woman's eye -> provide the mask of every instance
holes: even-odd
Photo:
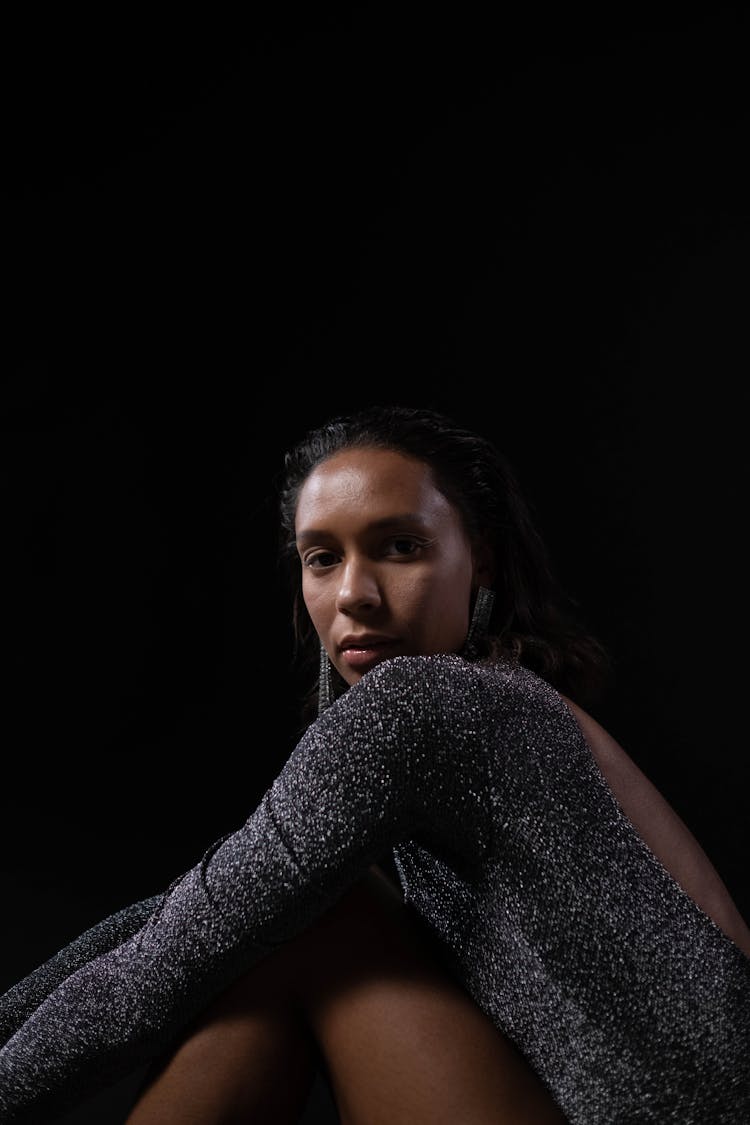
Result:
[[[390,558],[408,558],[419,554],[431,541],[418,539],[407,536],[398,536],[387,539],[381,547],[371,549],[376,553],[381,552],[381,557]],[[316,570],[328,569],[338,564],[342,557],[334,551],[319,549],[305,554],[302,559],[302,563],[305,568]]]
[[[424,542],[410,538],[400,537],[389,540],[387,553],[391,553],[400,556],[407,556],[415,553],[426,544]]]
[[[313,569],[323,569],[332,566],[338,561],[336,556],[333,552],[327,551],[319,551],[306,556],[303,561],[303,566]]]

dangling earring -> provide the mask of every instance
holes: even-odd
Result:
[[[479,586],[477,592],[469,629],[463,650],[463,655],[469,659],[476,658],[476,642],[485,635],[488,629],[495,598],[495,592],[487,587]]]
[[[322,642],[320,645],[320,662],[318,696],[318,715],[320,716],[331,704],[333,700],[333,693],[331,677],[331,667],[326,650]]]

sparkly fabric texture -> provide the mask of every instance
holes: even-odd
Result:
[[[160,1054],[211,999],[272,949],[304,930],[377,860],[392,853],[407,900],[442,939],[449,961],[477,1003],[527,1056],[573,1125],[665,1125],[746,1125],[750,1120],[750,959],[694,904],[645,845],[615,802],[567,706],[553,689],[525,668],[471,664],[451,655],[396,658],[378,665],[312,724],[245,825],[217,843],[161,896],[136,905],[93,928],[0,998],[0,1022],[9,1038],[0,1052],[0,1122],[43,1124]]]

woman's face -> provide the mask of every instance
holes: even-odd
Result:
[[[473,548],[457,511],[434,484],[430,466],[415,458],[375,447],[338,452],[313,470],[300,491],[295,523],[297,546],[302,565],[302,592],[309,615],[333,665],[350,686],[381,660],[398,655],[424,655],[461,650],[467,634],[472,589],[489,578],[475,563]]]

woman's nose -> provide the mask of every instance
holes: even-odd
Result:
[[[379,605],[382,599],[378,582],[372,569],[366,562],[356,561],[349,561],[343,567],[341,573],[341,580],[338,587],[336,601],[337,610],[345,613],[365,608],[371,608]]]

